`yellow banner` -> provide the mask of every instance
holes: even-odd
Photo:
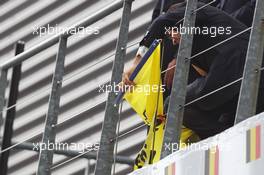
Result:
[[[145,165],[154,163],[160,160],[160,156],[162,147],[164,131],[165,127],[165,118],[163,112],[163,93],[165,89],[162,85],[161,79],[160,58],[160,44],[159,44],[148,59],[147,61],[138,73],[134,81],[136,85],[133,87],[132,91],[126,93],[124,97],[126,100],[142,119],[148,127],[148,133],[143,147],[137,156],[134,168],[137,169],[142,167]],[[182,129],[181,141],[186,143],[187,139],[194,133],[192,131],[186,128]]]

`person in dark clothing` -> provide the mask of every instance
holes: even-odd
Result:
[[[198,56],[191,60],[191,64],[192,64],[206,71],[207,75],[199,77],[187,86],[187,90],[186,103],[190,102],[227,84],[242,77],[249,39],[249,32],[246,32],[233,39],[206,52]],[[241,82],[239,82],[190,105],[185,107],[184,117],[183,122],[184,126],[191,129],[197,133],[201,139],[203,139],[216,134],[224,130],[233,125],[234,115],[229,114],[235,114]],[[208,5],[197,13],[195,28],[198,31],[198,29],[207,29],[211,32],[195,32],[192,49],[192,55],[195,55],[224,40],[246,29],[246,26],[242,24],[217,8]],[[181,23],[176,23],[183,18],[185,13],[186,3],[182,3],[175,6],[165,14],[155,19],[150,27],[148,32],[139,45],[146,47],[150,46],[154,39],[161,39],[166,37],[167,29],[170,27],[175,27],[180,28]],[[257,113],[263,111],[264,97],[264,79],[262,75],[261,79]],[[133,69],[134,68],[128,70],[124,73],[123,80],[126,84],[133,84],[127,78]],[[231,119],[227,122],[219,122],[220,118],[227,113]],[[204,6],[204,3],[198,3],[198,7]],[[175,32],[178,36],[180,39],[180,32]],[[138,57],[136,62],[139,62],[140,57]],[[218,32],[212,32],[218,30]],[[176,44],[178,42],[176,38]]]
[[[178,49],[178,46],[173,44],[171,40],[166,39],[163,41],[164,53],[163,51],[163,56],[162,71],[166,69],[170,63],[175,57],[175,55]],[[151,23],[152,22],[162,13],[166,13],[170,7],[174,4],[181,3],[185,1],[186,0],[157,0],[157,2],[155,6],[153,11]],[[195,80],[199,75],[198,75],[196,70],[192,67],[191,66],[189,73],[189,82],[191,82]],[[169,96],[170,92],[170,88],[166,87],[165,86],[166,90],[163,94],[164,99],[165,99]],[[161,11],[162,5],[163,7],[163,9],[161,13]],[[164,79],[164,75],[162,75],[163,77]],[[163,6],[162,4],[163,2]]]
[[[174,4],[180,3],[186,1],[184,0],[157,0],[157,2],[155,6],[153,11],[151,23],[158,17],[160,17],[158,16],[164,12],[165,14],[171,6]],[[177,50],[177,46],[175,46],[173,45],[171,40],[165,40],[164,43],[164,53],[163,57],[165,58],[162,64],[163,67],[162,70],[166,69],[169,63],[174,57],[175,54]],[[162,7],[162,11],[161,9]]]
[[[251,26],[253,18],[255,5],[256,4],[256,0],[216,0],[216,1],[210,4],[211,5],[216,7],[226,12],[231,16],[248,26]],[[177,46],[174,46],[170,40],[165,39],[164,42],[164,50],[163,57],[164,57],[162,65],[162,70],[169,68],[168,65],[172,63],[175,56],[177,52]],[[162,12],[167,12],[170,7],[174,4],[181,3],[185,1],[186,0],[157,0],[157,2],[153,11],[152,18],[152,23],[161,13],[161,8],[163,8]],[[190,68],[189,77],[189,83],[190,83],[199,76],[196,70],[192,67]],[[170,88],[166,87],[166,90],[164,94],[164,100],[170,93]],[[208,3],[212,2],[212,0],[198,0],[201,2]],[[169,72],[168,72],[167,74],[174,74]]]
[[[213,1],[211,0],[199,0],[199,1],[214,6],[226,12],[231,16],[248,26],[251,26],[253,18],[255,5],[256,4],[256,0],[217,0],[213,3],[209,3]],[[177,51],[177,46],[175,46],[170,42],[172,41],[164,40],[164,53],[163,57],[165,58],[162,64],[162,70],[169,68],[168,66],[173,60]],[[158,0],[153,11],[152,18],[152,22],[159,16],[161,12],[161,8],[163,8],[162,12],[167,12],[168,9],[174,4],[183,2],[186,0]],[[192,82],[198,76],[197,73],[193,67],[190,68],[189,82]],[[170,89],[166,88],[166,92],[164,94],[165,99],[170,93]]]
[[[150,21],[154,21],[161,13],[162,4],[163,2],[163,8],[162,12],[167,12],[167,11],[170,7],[172,5],[178,3],[184,2],[186,0],[157,0],[157,2],[154,8],[152,15],[152,20]]]
[[[152,22],[158,17],[159,17],[160,14],[163,13],[167,12],[171,5],[172,6],[174,4],[185,2],[187,0],[157,0],[157,1],[152,14],[152,18],[151,22]],[[200,2],[209,3],[213,0],[199,0]],[[218,5],[220,0],[216,0],[216,2],[212,3],[213,6],[217,6],[217,3]],[[163,8],[163,9],[161,13],[161,8]]]
[[[247,26],[250,27],[252,24],[254,13],[255,6],[256,4],[256,0],[217,0],[215,4],[214,2],[214,6],[224,11]],[[212,1],[213,0],[202,0],[203,2],[208,3]]]
[[[209,3],[213,1],[211,0],[198,0],[201,2],[208,3],[212,6],[214,6],[223,11],[224,11],[234,18],[245,24],[248,27],[252,25],[253,18],[254,14],[254,9],[256,4],[256,0],[217,0],[213,3]],[[165,45],[168,49],[166,49],[165,58],[166,58],[163,63],[163,69],[170,69],[169,71],[166,72],[164,79],[164,83],[168,85],[172,84],[172,76],[173,78],[175,68],[171,70],[170,67],[174,65],[172,64],[177,61],[169,59],[167,59],[166,57],[172,58],[176,52],[177,48],[173,46],[170,43]],[[234,125],[233,124],[233,120],[228,116],[232,115],[234,116],[236,111],[233,110],[233,111],[222,115],[219,120],[220,121],[225,123],[230,126]],[[191,66],[189,76],[189,83],[191,83],[198,76],[196,71]],[[170,93],[170,88],[165,87],[167,88],[164,94],[164,99],[168,97]],[[156,9],[159,9],[160,2],[158,2],[155,8]],[[157,18],[157,15],[154,15],[155,10],[154,9],[153,16]],[[166,68],[167,64],[169,66]],[[234,102],[232,104],[236,105]],[[166,6],[166,10],[168,10],[167,8]],[[165,0],[166,3],[167,0]],[[153,17],[152,20],[154,20]],[[168,42],[170,41],[165,41]]]
[[[248,26],[251,26],[252,24],[254,13],[255,6],[256,4],[256,0],[244,0],[236,1],[236,4],[234,1],[230,0],[226,0],[226,2],[222,8],[222,9],[228,13],[229,13],[230,10],[231,17],[232,16],[242,22]],[[233,9],[231,8],[229,7],[233,7]]]

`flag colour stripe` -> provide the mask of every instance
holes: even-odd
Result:
[[[165,170],[165,175],[168,175],[169,174],[169,170],[168,169],[170,168],[166,167]]]
[[[219,175],[219,151],[218,146],[216,146],[215,159],[215,175]]]
[[[209,175],[209,150],[206,150],[205,153],[205,175]]]
[[[246,136],[246,163],[248,163],[255,160],[259,159],[261,155],[261,126],[259,125],[255,127],[248,130],[247,129]]]
[[[165,168],[165,175],[176,175],[176,167],[175,163],[173,163],[171,164]]]
[[[261,155],[261,127],[259,124],[256,128],[256,159],[259,159]]]
[[[251,162],[253,160],[255,160],[256,156],[256,128],[252,128],[250,132],[250,158]]]
[[[205,151],[205,175],[219,175],[219,150],[217,145],[216,147],[214,147]]]
[[[176,175],[176,164],[174,162],[173,169],[173,175]]]
[[[215,156],[214,151],[216,150],[212,149],[211,148],[210,153],[209,158],[210,156],[209,161],[209,166],[210,164],[209,169],[209,173],[210,175],[214,175],[215,167]]]
[[[246,163],[250,162],[250,130],[247,130],[246,135]]]

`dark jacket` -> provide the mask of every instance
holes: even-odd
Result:
[[[214,5],[220,9],[226,12],[241,22],[248,26],[251,26],[252,24],[254,13],[255,6],[256,4],[256,0],[217,0],[217,1]],[[203,2],[208,3],[212,0],[202,0]]]
[[[157,2],[154,8],[152,16],[152,21],[153,21],[159,16],[161,11],[162,1],[164,1],[163,10],[163,12],[167,12],[167,11],[172,4],[184,2],[184,0],[157,0]]]
[[[188,85],[187,92],[187,98],[186,96],[187,103],[193,100],[217,89],[241,77],[243,73],[244,64],[246,56],[249,37],[249,31],[231,40],[191,60],[191,63],[209,72],[207,76],[198,78],[192,83]],[[242,24],[217,8],[208,5],[197,13],[196,23],[195,27],[203,28],[205,27],[209,29],[216,27],[222,27],[224,28],[231,27],[231,33],[222,35],[218,34],[214,37],[210,35],[200,34],[195,34],[193,43],[192,56],[220,42],[246,29],[246,26]],[[182,3],[182,6],[178,7],[176,11],[167,13],[157,18],[151,25],[147,34],[141,42],[141,45],[150,46],[154,39],[164,38],[165,26],[175,26],[176,23],[184,17],[186,3]],[[212,110],[217,107],[224,104],[232,99],[239,94],[240,83],[237,83],[196,103],[202,110]],[[264,86],[263,76],[261,79],[263,88]],[[199,7],[203,6],[203,3],[198,3]]]

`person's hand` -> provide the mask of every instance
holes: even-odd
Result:
[[[133,86],[136,84],[128,78],[132,75],[132,74],[136,67],[137,66],[133,64],[132,66],[125,71],[124,72],[122,76],[122,82],[124,85]]]
[[[128,90],[129,92],[131,88],[132,87],[136,84],[134,82],[129,79],[129,78],[135,69],[136,66],[134,65],[133,64],[130,68],[125,71],[124,72],[122,75],[122,80],[118,85],[120,91],[125,92]]]
[[[135,86],[135,83],[128,78],[130,77],[137,66],[141,59],[141,56],[137,55],[135,58],[133,63],[131,67],[130,66],[127,70],[126,69],[122,75],[122,80],[118,85],[120,90],[124,92],[125,92],[127,87]]]
[[[165,82],[166,87],[170,89],[172,86],[173,79],[176,65],[176,59],[173,59],[169,64],[167,68],[168,69],[170,70],[166,71],[164,79],[164,84]]]

